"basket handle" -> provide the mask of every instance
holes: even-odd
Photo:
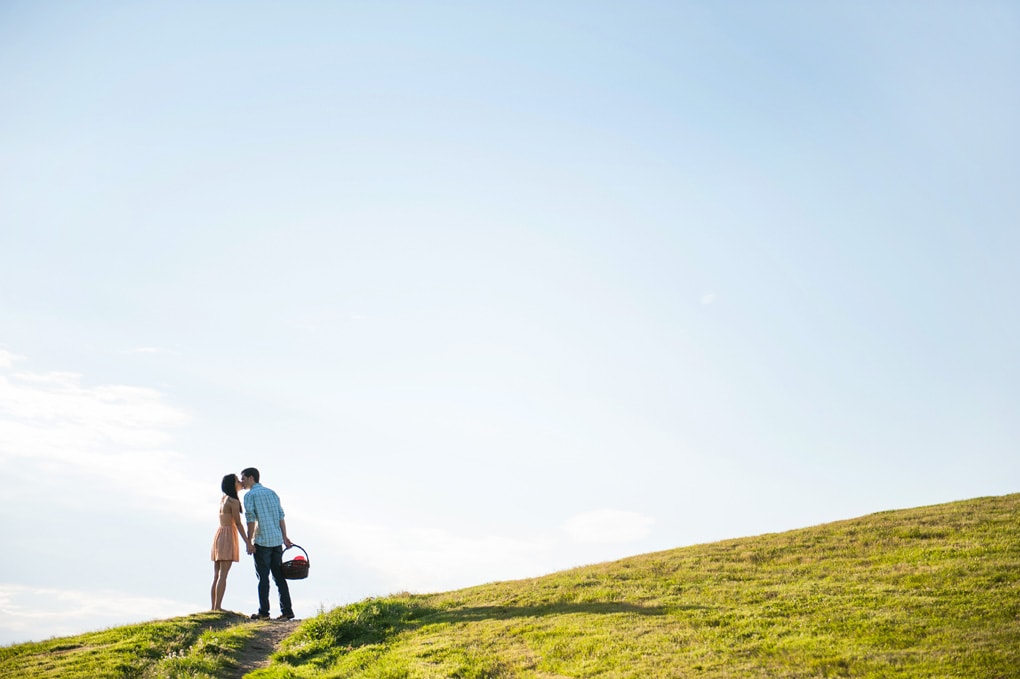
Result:
[[[284,553],[292,548],[297,548],[304,552],[306,560],[310,567],[310,558],[306,550],[302,547],[296,543],[292,543],[291,547],[287,547],[284,549]]]

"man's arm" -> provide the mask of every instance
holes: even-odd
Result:
[[[280,527],[283,537],[283,541],[286,548],[290,548],[293,544],[287,535],[287,530],[286,526],[285,519],[281,518],[279,524],[280,522]]]
[[[248,543],[247,550],[248,554],[253,554],[255,550],[255,546],[253,542],[253,539],[256,527],[256,522],[247,522],[247,539]]]

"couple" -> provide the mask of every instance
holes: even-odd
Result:
[[[233,562],[240,561],[238,534],[244,540],[248,554],[253,554],[258,578],[259,609],[251,619],[269,619],[269,577],[271,573],[279,593],[281,614],[276,620],[290,620],[294,618],[288,584],[282,573],[283,544],[289,549],[293,544],[288,537],[283,511],[277,494],[259,483],[259,470],[248,468],[241,472],[240,479],[232,473],[223,477],[221,488],[223,493],[219,513],[220,525],[215,535],[212,550],[212,559],[214,563],[214,578],[211,591],[212,610],[221,611],[227,576]],[[238,493],[242,486],[246,491],[242,508]],[[247,514],[247,533],[241,521],[242,512]]]

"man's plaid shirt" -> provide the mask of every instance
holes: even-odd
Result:
[[[283,537],[279,522],[285,515],[277,495],[274,491],[256,483],[247,492],[244,497],[244,505],[248,523],[258,523],[253,541],[255,544],[267,547],[279,546],[283,544]]]

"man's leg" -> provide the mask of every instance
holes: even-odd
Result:
[[[254,558],[258,580],[258,590],[259,606],[258,615],[263,616],[269,616],[269,605],[270,573],[272,568],[273,552],[273,548],[256,545],[256,549],[254,554]]]
[[[281,613],[285,616],[292,617],[294,616],[289,590],[289,586],[287,580],[283,577],[282,560],[283,548],[279,546],[274,548],[272,552],[271,571],[279,593]]]

